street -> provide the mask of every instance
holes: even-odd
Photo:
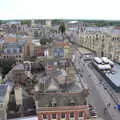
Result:
[[[101,96],[95,84],[91,79],[89,75],[88,71],[86,71],[86,65],[83,60],[82,57],[80,60],[80,55],[77,51],[76,49],[76,52],[74,48],[75,58],[75,62],[74,62],[77,69],[79,69],[80,73],[81,75],[82,73],[82,77],[85,83],[87,83],[88,87],[90,90],[90,94],[88,98],[88,103],[93,105],[94,107],[95,105],[95,109],[98,115],[99,116],[103,118],[105,120],[112,120],[112,119],[108,111],[105,113],[104,114],[104,109],[106,105],[103,100],[105,98],[101,97]]]

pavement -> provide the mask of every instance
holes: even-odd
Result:
[[[113,100],[107,91],[108,90],[105,90],[103,85],[101,83],[100,85],[99,79],[94,73],[94,72],[88,65],[88,63],[85,63],[83,59],[81,58],[80,60],[80,54],[79,54],[76,52],[75,51],[76,57],[76,58],[74,62],[77,67],[77,69],[79,69],[81,75],[82,73],[82,76],[84,80],[87,84],[90,90],[90,94],[88,98],[88,103],[89,103],[95,106],[96,112],[99,114],[97,115],[101,117],[105,120],[118,120],[120,119],[120,115],[119,111],[115,110],[114,108],[115,104]],[[111,105],[106,112],[107,113],[104,113],[104,109],[108,103],[111,103]]]

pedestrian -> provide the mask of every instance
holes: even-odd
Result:
[[[107,110],[107,109],[105,106],[104,111],[105,114]]]
[[[111,104],[112,103],[108,103],[108,107],[110,108]]]
[[[106,105],[108,109],[109,105],[109,104]]]
[[[115,111],[116,110],[116,106],[114,106]]]

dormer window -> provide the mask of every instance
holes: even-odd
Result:
[[[70,101],[69,100],[69,105],[72,106],[76,105],[75,104],[75,101],[72,97]]]

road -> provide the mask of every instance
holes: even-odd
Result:
[[[76,49],[75,51],[75,45],[74,47],[74,51],[73,49],[75,57],[75,58],[74,62],[78,71],[81,71],[78,73],[82,74],[82,77],[85,82],[86,84],[87,82],[88,87],[90,90],[90,95],[88,97],[88,103],[93,105],[94,107],[95,105],[95,109],[98,115],[99,116],[103,118],[105,120],[112,120],[111,116],[108,111],[104,114],[104,108],[106,104],[105,104],[103,99],[104,99],[100,94],[97,88],[95,83],[94,83],[90,77],[86,67],[87,67],[87,64],[83,61],[82,57],[80,60],[80,55],[77,51]]]

